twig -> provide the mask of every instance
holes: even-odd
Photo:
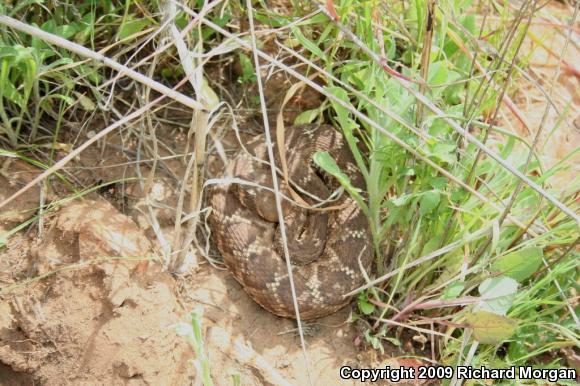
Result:
[[[256,82],[258,87],[265,134],[265,138],[270,165],[273,188],[275,192],[275,201],[279,222],[278,226],[281,238],[291,292],[302,350],[309,383],[312,386],[311,374],[304,336],[303,327],[301,321],[300,313],[293,276],[293,272],[288,247],[288,243],[281,200],[272,142],[270,132],[267,108],[261,77],[260,65],[256,41],[255,30],[253,15],[253,8],[251,0],[246,0],[247,9],[251,36],[251,45],[253,56],[256,75]]]

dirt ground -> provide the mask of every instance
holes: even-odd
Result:
[[[43,235],[21,232],[11,238],[1,258],[2,295],[0,301],[0,385],[105,385],[121,384],[136,385],[192,385],[196,379],[195,368],[190,362],[194,355],[186,340],[175,333],[173,326],[180,322],[188,322],[188,311],[202,308],[206,350],[210,360],[213,379],[217,385],[232,385],[232,375],[239,374],[243,385],[283,384],[308,384],[308,374],[305,370],[308,361],[313,385],[352,384],[338,381],[338,369],[342,366],[361,367],[381,361],[373,352],[356,345],[360,340],[354,324],[347,324],[349,309],[307,325],[307,359],[301,349],[295,323],[266,312],[250,299],[228,272],[203,264],[182,276],[174,276],[162,271],[160,263],[143,258],[151,253],[151,243],[136,223],[104,200],[85,199],[68,202],[47,219]],[[20,203],[34,205],[31,198]]]
[[[56,182],[50,190],[30,189],[0,216],[0,234],[5,234],[15,227],[32,219],[41,199],[59,204],[44,214],[42,222],[34,221],[8,238],[6,246],[0,253],[0,386],[17,385],[178,385],[197,384],[199,378],[192,361],[196,357],[186,338],[176,334],[174,326],[181,322],[189,323],[191,310],[202,311],[205,350],[210,360],[212,378],[216,385],[233,385],[233,376],[239,375],[242,385],[308,385],[308,377],[316,385],[355,384],[339,380],[339,368],[344,365],[355,367],[414,365],[419,362],[407,359],[395,360],[394,356],[415,353],[415,345],[411,335],[403,348],[390,347],[383,356],[366,345],[356,323],[347,323],[352,308],[348,307],[333,315],[305,325],[307,351],[302,351],[295,322],[271,315],[251,300],[227,270],[211,265],[199,255],[186,273],[170,275],[159,256],[160,246],[150,223],[146,221],[136,183],[128,182],[121,187],[115,186],[76,199],[59,197],[60,185]],[[95,180],[113,180],[124,175],[133,175],[134,170],[114,166],[123,158],[114,147],[103,157],[98,148],[86,150],[82,162],[86,170],[76,168],[78,179],[83,180],[85,173]],[[0,174],[0,201],[11,195],[40,172],[23,161],[11,160],[3,166],[11,172]],[[154,184],[155,197],[169,205],[175,205],[178,193],[166,179],[161,178]],[[173,230],[172,211],[162,207],[155,207],[156,218],[163,233],[170,236]]]

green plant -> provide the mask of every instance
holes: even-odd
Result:
[[[525,140],[489,122],[516,78],[513,71],[532,11],[529,3],[523,4],[514,22],[508,22],[490,32],[476,26],[474,15],[463,12],[473,5],[469,1],[441,2],[428,23],[426,2],[392,3],[384,7],[377,1],[332,1],[337,19],[348,23],[358,41],[351,38],[331,20],[316,17],[292,29],[291,38],[301,43],[302,61],[322,68],[330,103],[327,113],[344,134],[366,181],[364,193],[353,188],[328,154],[320,153],[314,158],[318,165],[337,178],[367,213],[373,234],[379,274],[387,277],[378,285],[382,291],[359,292],[358,302],[362,317],[373,322],[364,336],[378,349],[380,340],[388,341],[383,318],[398,320],[405,317],[410,329],[422,321],[433,323],[438,331],[447,331],[440,356],[445,363],[456,364],[463,353],[461,343],[470,336],[453,324],[469,327],[481,347],[473,359],[473,363],[484,364],[498,360],[497,353],[502,343],[509,345],[508,354],[500,358],[507,364],[533,363],[540,354],[557,346],[578,346],[578,318],[570,300],[577,287],[573,278],[565,280],[554,272],[578,272],[578,254],[569,248],[577,239],[578,225],[574,219],[561,214],[525,183],[517,195],[512,194],[521,181],[510,172],[459,136],[443,118],[449,118],[482,129],[475,132],[483,143],[489,142],[489,132],[502,133],[504,140],[493,143],[501,157],[541,186],[549,187],[548,181],[563,165],[545,170]],[[444,113],[434,113],[424,107],[401,81],[422,92]],[[416,152],[415,157],[365,119],[360,119],[359,111]],[[496,55],[471,55],[482,51],[477,34],[488,36],[487,42]],[[578,208],[574,196],[579,184],[576,178],[570,196],[561,199],[574,210]],[[493,70],[493,77],[478,75],[477,66]],[[367,55],[366,49],[381,53],[383,61],[377,61]],[[435,25],[431,41],[424,41],[429,23]],[[538,328],[548,329],[541,344],[537,338]],[[421,57],[428,44],[432,46],[427,60]],[[435,253],[449,245],[456,245],[445,253]],[[434,164],[449,173],[444,176],[434,168]],[[484,229],[487,237],[471,237]],[[564,323],[554,328],[556,318]],[[426,74],[426,83],[422,84],[421,74]],[[434,253],[440,257],[423,260]],[[500,7],[504,17],[508,9]],[[539,347],[530,353],[529,346]]]
[[[201,324],[203,312],[201,308],[191,312],[190,315],[191,319],[190,323],[179,323],[174,326],[177,333],[181,336],[185,337],[194,350],[196,357],[192,362],[200,375],[204,386],[212,386],[213,382],[211,378],[210,367],[210,362],[206,353]],[[233,377],[233,383],[236,384],[236,377]]]

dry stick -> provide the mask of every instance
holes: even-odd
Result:
[[[575,220],[580,227],[580,216],[573,211],[523,174],[485,145],[470,133],[461,127],[458,123],[446,116],[444,112],[430,101],[427,97],[419,93],[406,81],[397,76],[392,76],[401,86],[415,97],[418,101],[422,103],[434,113],[442,118],[454,130],[463,136],[470,142],[497,162],[509,172],[514,175],[544,197],[568,216]],[[319,6],[319,9],[328,16],[337,27],[355,44],[375,61],[378,65],[382,66],[383,60],[373,51],[364,44],[353,32],[331,16],[325,8]],[[202,19],[204,23],[209,25],[207,19]]]
[[[145,202],[147,213],[151,227],[155,234],[159,242],[163,256],[163,266],[165,270],[171,257],[171,247],[165,235],[162,230],[151,204],[152,200],[150,198],[154,177],[156,171],[159,153],[158,152],[158,143],[154,127],[151,116],[156,112],[154,110],[149,112],[145,115],[147,127],[149,126],[151,140],[153,145],[152,153],[154,157],[152,164],[145,183],[140,180],[140,187],[145,196]],[[148,75],[152,77],[158,62],[159,56],[155,55],[149,69]],[[139,145],[137,149],[137,154],[138,160],[141,155],[141,151],[143,144],[144,131],[141,127],[141,133],[139,137]],[[146,102],[150,100],[151,88],[146,88],[142,101]],[[141,169],[138,163],[135,171],[141,174]],[[113,94],[114,83],[111,89],[111,97]],[[155,52],[161,52],[157,50]]]
[[[195,100],[160,83],[113,60],[101,54],[73,42],[24,23],[7,16],[0,15],[0,23],[12,28],[73,52],[81,56],[89,58],[102,63],[129,77],[138,82],[143,84],[180,103],[195,110],[204,110],[203,105]]]
[[[279,228],[282,241],[283,251],[287,269],[293,303],[303,355],[305,362],[309,384],[312,385],[309,363],[301,320],[299,308],[293,276],[293,272],[288,248],[288,244],[277,177],[277,171],[275,165],[275,160],[269,127],[269,123],[266,103],[260,73],[260,66],[256,41],[253,14],[253,9],[251,0],[246,0],[247,9],[250,29],[251,43],[255,68],[257,76],[256,80],[258,88],[265,132],[265,137],[268,153],[272,178],[273,188],[275,192],[275,202],[279,220]]]
[[[209,112],[199,110],[194,112],[188,136],[188,141],[195,130],[195,137],[194,153],[192,159],[193,176],[191,182],[191,191],[188,212],[193,213],[200,213],[202,203],[202,190],[205,160],[206,137],[208,133]],[[202,104],[209,108],[209,104],[201,89],[203,74],[203,65],[209,58],[202,61],[199,57],[195,60],[185,41],[173,21],[169,28],[176,48],[187,78],[192,85]],[[188,222],[185,237],[180,238],[181,216],[182,205],[180,205],[176,213],[174,249],[180,245],[179,252],[173,262],[173,266],[175,270],[181,269],[185,260],[191,240],[195,240],[195,232],[197,228],[198,216],[193,216]],[[165,11],[174,20],[177,11],[174,3],[167,3]],[[199,43],[195,49],[200,49]],[[187,165],[189,172],[190,164]]]
[[[415,157],[421,160],[438,172],[460,186],[483,202],[486,203],[499,213],[503,211],[503,207],[491,201],[482,194],[458,179],[452,174],[437,164],[421,154],[416,150],[398,137],[381,126],[364,114],[355,109],[349,104],[324,90],[324,88],[309,79],[276,59],[258,50],[257,55],[278,67],[282,68],[289,74],[302,81],[321,94],[326,96],[333,101],[347,110],[358,118],[382,133]],[[236,41],[242,46],[247,49],[251,49],[250,43],[238,37],[222,28],[216,24],[202,17],[201,22],[210,27],[223,35]],[[406,121],[395,113],[388,111],[387,114],[405,127],[410,126]],[[523,229],[527,226],[517,219],[510,216],[510,220]],[[182,5],[182,9],[193,16],[197,16],[197,13]]]

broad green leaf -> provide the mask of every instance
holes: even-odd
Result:
[[[517,322],[507,317],[490,312],[484,311],[472,312],[466,316],[467,323],[473,330],[473,337],[479,342],[485,344],[498,344],[510,338],[517,328]]]
[[[363,314],[368,315],[372,314],[374,312],[375,308],[374,304],[368,302],[368,296],[367,292],[362,292],[358,295],[358,299],[357,303],[360,310]]]
[[[74,92],[75,95],[82,108],[87,111],[93,111],[97,108],[96,107],[95,103],[88,97],[78,92]]]
[[[456,158],[457,146],[453,143],[438,142],[431,146],[430,151],[432,155],[444,162],[452,164],[452,163],[456,162]]]
[[[0,93],[0,95],[4,97],[18,105],[19,107],[24,108],[24,104],[22,96],[20,94],[14,85],[8,81],[4,81],[2,85],[3,90]]]
[[[340,170],[339,166],[337,165],[335,161],[329,153],[325,151],[323,152],[319,151],[314,154],[313,158],[314,162],[326,172],[336,178],[339,182],[354,199],[359,205],[365,214],[368,214],[368,209],[360,193],[360,189],[353,186],[348,176]]]
[[[320,109],[316,108],[318,109],[315,109],[307,110],[301,113],[295,118],[294,123],[296,125],[312,123],[319,115],[320,113]]]
[[[341,171],[339,167],[334,159],[328,152],[324,151],[319,151],[315,153],[313,158],[316,164],[330,174],[339,180],[347,189],[351,189],[355,191],[359,191],[359,189],[354,188],[351,184],[349,177]]]
[[[442,299],[446,299],[448,300],[457,298],[461,293],[465,287],[465,283],[463,282],[454,282],[445,288],[442,298]]]
[[[407,204],[408,203],[410,199],[414,198],[416,196],[413,194],[404,194],[390,200],[392,204],[398,207],[400,207]]]
[[[122,40],[131,36],[143,30],[146,26],[150,25],[150,21],[144,18],[142,19],[128,19],[121,25],[117,35],[117,40]]]
[[[360,310],[363,314],[368,315],[372,314],[374,312],[375,308],[374,304],[370,303],[367,302],[363,300],[359,300],[358,305]]]
[[[449,71],[447,67],[449,65],[443,61],[437,61],[439,62],[432,63],[429,68],[428,83],[432,86],[437,86],[442,84],[448,82],[449,76]]]
[[[481,296],[481,300],[474,308],[475,311],[485,311],[495,313],[499,315],[505,315],[513,303],[517,292],[518,284],[514,279],[504,276],[499,276],[501,277],[489,278],[481,283],[478,289]]]
[[[340,104],[335,101],[331,97],[331,102],[333,107],[337,114],[337,120],[347,135],[346,131],[351,132],[353,128],[353,123],[349,118],[349,114],[347,110]],[[343,89],[339,87],[327,87],[326,90],[334,96],[345,103],[351,105],[347,92]]]
[[[368,171],[363,157],[357,145],[359,140],[354,136],[353,131],[359,126],[349,117],[349,113],[343,105],[336,102],[334,98],[330,98],[332,106],[337,114],[337,119],[351,151],[361,172],[366,180],[368,177]],[[349,99],[348,94],[345,90],[339,87],[326,87],[325,89],[336,98],[354,109]]]
[[[516,280],[516,281],[521,282],[531,276],[537,271],[541,264],[543,256],[543,252],[541,248],[535,247],[530,247],[519,250],[500,257],[492,264],[491,269],[493,272],[506,275]]]
[[[64,26],[59,26],[54,29],[53,32],[55,34],[66,39],[68,39],[75,35],[78,31],[76,27],[73,25],[62,25]]]
[[[425,215],[431,213],[438,205],[440,201],[440,194],[437,190],[432,190],[424,193],[420,200],[420,214]]]

